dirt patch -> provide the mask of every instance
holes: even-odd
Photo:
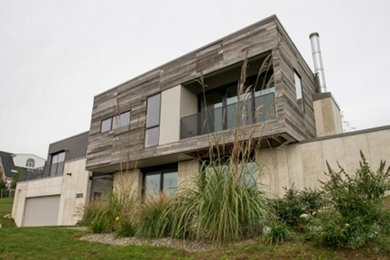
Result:
[[[84,241],[95,242],[114,245],[124,246],[129,245],[144,245],[166,247],[175,249],[184,250],[190,252],[200,252],[209,250],[215,248],[213,245],[202,242],[178,240],[168,238],[152,239],[143,239],[132,237],[116,237],[115,234],[109,233],[111,234],[89,234],[82,237],[79,239]]]

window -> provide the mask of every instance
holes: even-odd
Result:
[[[148,98],[147,103],[147,116],[146,121],[145,142],[145,147],[157,146],[159,142],[159,136],[160,114],[160,110],[161,96],[162,95],[158,94]]]
[[[112,129],[114,129],[118,128],[122,126],[125,126],[130,124],[130,112],[128,111],[123,113],[122,113],[119,115],[114,117],[112,123]]]
[[[273,70],[267,71],[258,76],[254,75],[247,78],[245,82],[245,88],[240,97],[240,104],[238,101],[237,86],[238,82],[233,82],[228,84],[208,91],[204,93],[206,102],[202,101],[204,100],[203,93],[198,95],[199,105],[199,110],[207,120],[207,124],[203,124],[209,129],[201,129],[206,132],[215,132],[227,129],[235,128],[237,124],[237,113],[241,113],[239,118],[241,125],[246,125],[263,121],[275,117],[274,100],[274,91]]]
[[[101,122],[101,133],[104,133],[120,127],[125,126],[130,124],[130,111],[126,111],[116,116],[112,117],[106,119]]]
[[[177,188],[178,178],[177,168],[177,164],[175,165],[171,165],[158,167],[154,167],[143,171],[144,173],[144,197],[148,197],[159,194],[160,192],[164,192],[168,196],[176,192]]]
[[[108,118],[108,119],[102,121],[101,128],[101,133],[107,132],[111,130],[112,120],[112,118]]]
[[[297,74],[298,73],[294,71],[294,81],[296,93],[296,96],[297,100],[303,99],[302,98],[302,94],[301,77]]]
[[[63,174],[64,163],[65,157],[65,152],[61,152],[52,155],[50,171],[50,176],[59,176]]]
[[[26,163],[26,167],[29,168],[34,168],[35,164],[35,163],[34,159],[30,158],[28,159],[27,159]]]

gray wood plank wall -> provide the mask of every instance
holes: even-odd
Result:
[[[144,149],[144,137],[146,117],[146,97],[197,78],[208,73],[217,71],[225,67],[243,61],[246,51],[249,58],[271,50],[274,69],[277,119],[270,120],[265,127],[259,127],[258,134],[270,136],[275,135],[287,134],[295,140],[299,141],[315,136],[315,129],[312,96],[315,92],[314,75],[274,15],[255,24],[161,66],[96,96],[94,102],[88,142],[87,159],[87,169],[94,171],[103,171],[124,161],[136,161],[165,155],[189,152],[189,151],[209,146],[209,138],[205,136],[185,139],[173,144]],[[100,133],[101,121],[107,118],[127,110],[131,110],[131,121],[128,127],[118,129],[105,133]],[[294,69],[298,72],[302,79],[304,112],[296,100],[293,76]],[[229,131],[224,133],[226,141],[230,139]]]

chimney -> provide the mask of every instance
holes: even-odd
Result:
[[[328,92],[327,91],[325,80],[324,71],[320,46],[319,39],[319,34],[316,32],[310,34],[312,53],[314,65],[314,71],[317,82],[319,88],[319,92],[322,93]]]
[[[315,93],[313,97],[313,105],[316,129],[317,137],[328,136],[342,133],[343,132],[342,128],[340,112],[339,106],[337,104],[331,93],[327,91],[325,80],[324,71],[320,47],[319,38],[319,34],[316,32],[310,34],[311,45],[312,49],[312,53],[314,64],[314,74],[317,82],[318,88],[319,93]]]

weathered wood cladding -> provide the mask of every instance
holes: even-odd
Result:
[[[212,72],[217,71],[242,61],[247,53],[249,58],[268,51],[272,52],[273,65],[275,84],[275,103],[277,118],[268,121],[262,126],[256,126],[258,130],[255,135],[259,137],[263,135],[268,136],[286,134],[293,140],[301,140],[305,138],[314,136],[314,116],[311,100],[311,96],[314,90],[314,79],[312,73],[281,26],[276,17],[272,16],[260,22],[239,31],[137,77],[95,97],[93,108],[87,155],[87,170],[102,171],[110,167],[115,168],[120,163],[126,161],[137,161],[165,155],[184,153],[210,146],[210,139],[208,135],[190,138],[173,143],[145,149],[144,142],[146,115],[146,103],[147,97],[165,90],[195,79]],[[105,133],[100,133],[101,121],[118,113],[131,110],[131,121],[128,127],[118,129]],[[305,107],[305,114],[300,110],[295,98],[295,92],[292,73],[294,69],[301,75]],[[232,138],[230,129],[220,133],[227,142]]]

